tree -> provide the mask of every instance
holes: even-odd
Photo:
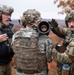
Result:
[[[60,6],[62,9],[62,11],[60,12],[58,12],[62,14],[70,12],[70,10],[74,10],[74,0],[54,0],[54,4],[59,3],[57,5],[58,9]]]

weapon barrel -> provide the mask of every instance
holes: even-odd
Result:
[[[48,23],[49,22],[43,21],[39,23],[38,28],[38,32],[42,34],[46,34],[50,32],[50,27]]]

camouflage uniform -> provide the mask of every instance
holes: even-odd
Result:
[[[13,47],[15,54],[16,70],[17,70],[16,75],[48,75],[47,68],[47,61],[49,61],[50,56],[52,48],[52,42],[47,35],[43,35],[39,36],[39,34],[34,28],[26,27],[27,28],[22,28],[14,34],[12,41]],[[22,25],[23,24],[24,24],[23,26],[29,25],[31,26],[35,25],[33,26],[37,26],[41,20],[40,13],[34,9],[32,9],[25,11],[25,13],[23,15],[22,19],[20,20]],[[24,20],[23,18],[24,16]],[[26,16],[28,17],[25,17]]]
[[[65,45],[66,48],[66,50],[64,51],[64,53],[59,53],[59,52],[57,52],[57,61],[62,64],[69,64],[70,65],[72,63],[74,64],[74,32],[70,30],[69,28],[65,28],[58,25],[55,20],[54,24],[53,24],[53,21],[51,21],[51,26],[53,26],[52,29],[52,31],[60,37],[64,38],[64,42],[63,43]],[[74,14],[73,17],[70,14],[67,15],[67,17],[66,17],[66,24],[68,21],[69,17],[70,19],[74,17]],[[74,65],[72,67],[74,67]],[[53,25],[55,25],[53,26]],[[69,67],[70,68],[70,66]],[[72,14],[72,13],[71,13]],[[53,24],[53,25],[52,24]],[[67,26],[68,26],[68,25]],[[55,26],[55,27],[54,27]],[[69,69],[70,70],[70,69]],[[74,73],[73,74],[74,74]]]
[[[63,37],[65,37],[64,41],[66,41],[67,40],[67,42],[70,43],[67,45],[66,50],[64,51],[64,53],[59,53],[59,52],[57,52],[57,62],[59,62],[61,64],[67,63],[70,64],[74,62],[74,34],[71,34],[71,36],[70,37],[68,37],[69,34],[67,34],[72,32],[69,32],[69,29],[65,28],[59,26],[59,27],[55,28],[56,29],[56,31],[58,33],[58,35],[60,35],[60,36],[63,35]],[[72,56],[72,59],[70,59],[70,56]],[[69,38],[69,40],[67,40],[66,38]],[[64,32],[62,33],[62,32]],[[64,35],[66,35],[64,36]],[[55,30],[54,30],[55,31]],[[59,31],[59,32],[58,31]],[[60,33],[60,34],[59,34]]]

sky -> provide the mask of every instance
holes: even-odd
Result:
[[[63,9],[61,8],[57,8],[57,4],[54,4],[54,0],[0,0],[0,4],[2,5],[6,5],[11,6],[14,8],[14,11],[11,17],[11,19],[20,19],[20,17],[21,17],[23,12],[29,9],[35,9],[41,13],[41,17],[45,19],[53,19],[51,18],[58,19],[64,19],[65,17],[65,13],[64,15],[60,14],[57,13],[59,12]]]

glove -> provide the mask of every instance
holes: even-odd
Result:
[[[64,45],[60,45],[60,47],[57,43],[56,47],[55,47],[58,52],[63,53],[65,53],[63,52],[67,49],[66,48]]]
[[[54,28],[58,26],[58,24],[56,20],[54,19],[52,19],[51,22],[50,26]]]

